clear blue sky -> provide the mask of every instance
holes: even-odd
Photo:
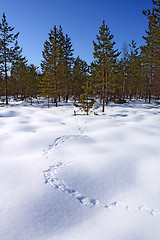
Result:
[[[42,59],[43,44],[48,38],[48,34],[51,28],[55,25],[57,26],[62,25],[64,34],[68,34],[70,36],[74,50],[74,56],[77,57],[78,55],[89,64],[93,59],[93,46],[92,41],[95,40],[103,19],[110,29],[111,33],[114,34],[114,39],[116,43],[116,47],[120,52],[124,41],[128,44],[133,40],[139,45],[144,43],[142,37],[147,29],[148,23],[146,17],[142,14],[142,10],[150,8],[151,10],[153,5],[151,0],[136,0],[132,1],[128,0],[79,0],[80,1],[72,0],[15,0],[1,0],[0,7],[0,14],[2,19],[2,13],[5,12],[9,25],[15,27],[15,33],[20,31],[19,40],[19,44],[23,49],[23,55],[26,56],[29,62],[39,66]]]

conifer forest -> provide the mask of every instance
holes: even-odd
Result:
[[[86,61],[78,56],[75,59],[71,38],[63,32],[63,27],[54,25],[48,34],[48,39],[44,42],[42,55],[41,68],[29,63],[24,55],[22,49],[18,42],[19,33],[14,33],[14,27],[10,26],[4,12],[0,24],[0,92],[1,100],[3,99],[4,103],[9,104],[9,96],[14,96],[15,99],[28,100],[32,103],[32,98],[45,97],[48,102],[48,108],[51,101],[57,106],[60,101],[67,101],[72,98],[76,104],[83,105],[87,102],[89,109],[93,105],[95,100],[98,99],[102,105],[103,113],[106,104],[111,101],[117,103],[124,103],[128,100],[137,99],[143,99],[149,103],[154,99],[159,100],[160,96],[160,0],[152,0],[153,4],[152,10],[143,10],[142,13],[147,19],[148,23],[148,28],[145,32],[145,36],[141,36],[144,40],[144,45],[138,47],[134,40],[128,45],[124,43],[121,52],[115,48],[115,44],[114,37],[105,21],[102,21],[102,25],[97,30],[96,40],[93,43],[93,53],[88,53],[94,57],[94,61],[88,65]]]
[[[0,27],[0,240],[160,240],[160,60],[160,0],[114,1],[105,0],[97,1],[52,0],[44,1],[1,0]]]

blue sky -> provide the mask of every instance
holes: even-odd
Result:
[[[9,25],[15,27],[15,33],[20,31],[19,40],[19,44],[23,49],[23,55],[26,56],[29,62],[39,66],[42,59],[43,44],[48,38],[48,34],[51,28],[55,25],[57,26],[62,25],[64,34],[68,34],[70,36],[73,46],[75,57],[79,56],[89,64],[93,59],[93,45],[92,41],[96,41],[96,35],[104,19],[114,37],[114,41],[116,42],[116,47],[120,52],[124,41],[128,44],[133,40],[139,45],[144,43],[142,37],[147,29],[148,23],[146,17],[142,14],[142,10],[150,8],[151,10],[153,5],[151,0],[136,0],[132,1],[128,0],[78,0],[80,1],[72,0],[30,0],[26,1],[20,0],[1,0],[0,14],[2,19],[2,13],[5,12]]]

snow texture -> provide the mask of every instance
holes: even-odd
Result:
[[[61,104],[58,108],[52,107],[48,109],[44,105],[34,102],[32,106],[28,103],[18,102],[13,101],[9,106],[0,108],[0,193],[0,240],[78,240],[82,239],[87,240],[107,239],[118,240],[128,239],[133,240],[160,240],[160,180],[159,176],[160,168],[160,107],[157,103],[146,104],[142,101],[137,101],[121,105],[109,104],[104,115],[98,110],[98,115],[92,115],[88,116],[81,114],[74,115],[74,108],[72,104]]]

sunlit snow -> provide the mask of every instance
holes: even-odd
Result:
[[[97,110],[98,115],[92,115],[86,116],[79,111],[75,117],[73,103],[64,104],[60,102],[59,107],[52,106],[48,108],[42,103],[28,103],[11,101],[9,106],[0,107],[0,236],[0,240],[107,240],[160,240],[160,105],[156,103],[146,104],[142,101],[134,101],[122,105],[110,104],[106,106],[105,113],[101,114],[101,109]]]

